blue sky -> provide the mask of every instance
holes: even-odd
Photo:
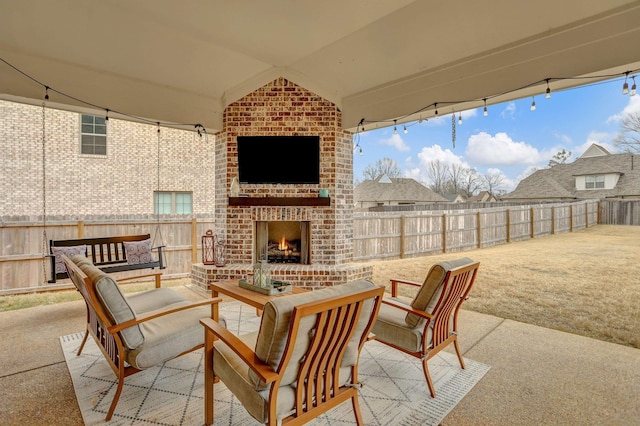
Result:
[[[546,99],[544,93],[535,96],[536,110],[531,112],[531,97],[505,103],[487,106],[489,115],[485,117],[481,108],[461,112],[463,125],[456,124],[456,143],[454,149],[451,138],[451,114],[427,121],[407,123],[407,134],[403,130],[403,125],[397,125],[398,132],[394,136],[393,125],[359,134],[359,143],[363,151],[361,156],[358,150],[354,151],[354,174],[357,180],[362,180],[362,172],[369,165],[374,165],[377,160],[387,157],[395,160],[405,177],[411,177],[428,185],[427,165],[430,161],[438,159],[447,163],[458,163],[475,169],[481,174],[501,172],[504,183],[500,189],[507,192],[512,191],[521,179],[531,173],[533,169],[546,167],[551,157],[563,149],[572,152],[569,162],[575,160],[593,143],[598,143],[613,153],[618,152],[613,143],[615,136],[620,132],[620,118],[629,113],[640,113],[640,94],[635,96],[621,95],[624,77],[586,86],[560,91],[552,91],[551,99]]]

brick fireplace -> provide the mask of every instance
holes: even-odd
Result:
[[[206,289],[209,283],[216,280],[244,278],[249,273],[263,243],[256,241],[260,224],[278,222],[303,223],[307,247],[306,260],[299,262],[271,263],[272,277],[311,289],[372,277],[372,266],[352,263],[353,201],[352,134],[341,129],[341,112],[336,105],[284,78],[279,78],[231,104],[224,111],[222,131],[215,136],[215,163],[216,232],[225,236],[227,251],[227,266],[219,267],[195,264],[192,269],[192,282]],[[320,136],[320,184],[240,184],[241,197],[229,197],[232,180],[238,179],[238,159],[237,136]],[[319,189],[327,189],[330,197],[319,197]]]

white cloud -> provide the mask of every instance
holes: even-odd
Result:
[[[411,149],[406,144],[402,138],[401,134],[392,134],[391,137],[379,140],[381,144],[390,146],[400,151],[408,151]]]
[[[491,175],[500,176],[501,182],[499,186],[493,189],[498,192],[504,192],[508,193],[513,191],[517,185],[518,181],[510,178],[501,170],[497,168],[488,168],[486,174]]]
[[[630,96],[628,104],[625,107],[620,113],[612,115],[608,118],[606,122],[609,123],[614,122],[614,123],[622,121],[623,118],[630,115],[635,115],[640,114],[640,95]]]
[[[538,163],[543,160],[541,153],[534,147],[524,142],[515,142],[505,132],[499,132],[494,136],[481,132],[469,138],[466,151],[467,158],[474,164],[511,166],[516,165],[532,165]]]
[[[572,153],[572,158],[576,159],[582,155],[593,143],[598,144],[612,153],[616,153],[617,149],[612,142],[615,135],[605,132],[600,132],[592,131],[588,136],[586,141],[582,144],[573,148]]]
[[[406,172],[404,177],[409,177],[421,182],[428,182],[429,178],[426,171],[429,170],[429,163],[437,160],[446,164],[458,164],[470,168],[469,164],[464,161],[463,158],[457,155],[448,149],[444,149],[437,144],[429,147],[423,147],[421,151],[417,154],[419,164]]]
[[[464,167],[469,167],[467,163],[463,159],[463,158],[457,155],[448,149],[443,149],[440,145],[436,144],[430,147],[424,147],[418,154],[419,162],[421,166],[426,166],[431,162],[437,160],[447,164],[458,164],[466,166]]]
[[[503,118],[515,118],[516,106],[515,102],[509,102],[506,107],[505,109],[500,112],[500,116]]]
[[[528,167],[516,177],[516,182],[518,182],[518,183],[522,180],[531,175],[536,171],[542,168],[536,165],[532,165]]]

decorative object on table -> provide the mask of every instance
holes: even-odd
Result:
[[[226,265],[226,244],[225,240],[216,235],[215,241],[214,262],[216,267],[222,267]]]
[[[207,230],[205,234],[202,237],[202,261],[204,265],[215,265],[215,237],[213,234],[212,230]]]
[[[320,189],[319,192],[319,197],[325,198],[329,197],[329,191],[326,189]]]
[[[292,284],[286,283],[285,282],[272,280],[270,286],[266,287],[261,287],[253,285],[252,283],[243,279],[239,279],[239,286],[242,288],[257,292],[266,295],[271,296],[283,293],[291,293],[293,288]]]
[[[238,197],[240,189],[237,179],[234,177],[232,180],[230,187],[230,196],[233,197]]]
[[[267,260],[258,260],[254,265],[253,270],[253,285],[257,287],[266,288],[270,287],[271,283],[270,271],[270,267]]]

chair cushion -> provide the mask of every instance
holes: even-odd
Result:
[[[262,424],[267,423],[269,406],[268,404],[269,390],[256,390],[252,380],[249,375],[249,370],[246,365],[231,348],[218,340],[214,346],[213,357],[214,373],[236,397],[249,414]],[[295,386],[280,386],[277,395],[277,404],[276,408],[278,419],[287,415],[295,408]],[[249,347],[254,347],[256,343],[258,332],[254,332],[238,337]],[[340,379],[343,384],[350,379],[350,368],[344,366],[340,371]]]
[[[432,314],[441,296],[445,277],[447,272],[452,269],[472,263],[471,259],[466,257],[448,261],[444,261],[437,263],[431,267],[423,284],[411,304],[413,308]],[[407,313],[405,319],[406,324],[412,328],[421,326],[424,323],[425,319],[411,313]]]
[[[405,311],[383,303],[381,307],[371,332],[375,335],[376,340],[392,344],[410,352],[417,352],[421,351],[422,337],[423,327],[410,327],[406,324],[405,317]],[[392,300],[409,306],[409,303],[397,298],[389,298]]]
[[[282,357],[287,341],[291,315],[295,306],[328,298],[342,296],[357,291],[377,287],[372,281],[360,280],[315,291],[277,298],[268,302],[265,306],[255,347],[256,356],[275,370],[278,366]],[[294,382],[297,376],[299,367],[299,361],[306,351],[310,341],[310,334],[315,323],[315,317],[308,317],[301,321],[296,339],[296,346],[282,379],[281,385],[288,385]],[[358,348],[360,339],[371,315],[374,304],[373,300],[366,300],[357,326],[345,352],[342,363],[342,367],[348,367],[356,364],[359,353]],[[249,372],[250,382],[258,390],[266,389],[266,384],[259,379],[253,372]]]
[[[94,288],[98,298],[103,308],[112,321],[116,324],[130,320],[135,318],[135,313],[129,305],[120,290],[116,282],[108,275],[90,262],[86,262],[76,256],[73,259],[78,266],[89,278]],[[120,334],[124,344],[128,349],[133,349],[141,345],[144,341],[144,336],[137,325],[121,331]]]
[[[144,322],[139,326],[144,336],[144,342],[133,350],[126,351],[126,361],[137,369],[146,369],[167,361],[204,344],[204,334],[202,326],[199,321],[203,318],[210,318],[211,310],[209,306],[203,306],[174,313]],[[188,304],[188,300],[164,306],[168,308],[177,307]]]

